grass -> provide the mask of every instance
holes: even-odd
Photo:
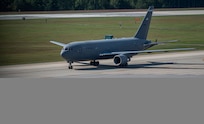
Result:
[[[54,40],[63,42],[68,43],[72,41],[76,41],[98,39],[102,39],[107,34],[113,34],[116,38],[125,37],[130,37],[134,35],[136,31],[139,26],[140,22],[135,23],[135,19],[131,17],[120,17],[122,18],[116,17],[118,18],[85,18],[63,19],[48,19],[46,24],[46,19],[20,20],[14,20],[0,21],[0,44],[0,65],[9,65],[16,64],[33,63],[42,62],[59,61],[63,60],[59,54],[61,49],[60,47],[49,43],[50,40]],[[148,39],[153,40],[158,39],[158,41],[163,41],[168,40],[177,39],[180,41],[177,43],[172,43],[170,44],[157,46],[151,49],[169,48],[188,47],[193,47],[199,49],[204,50],[204,34],[203,36],[204,28],[204,15],[199,15],[197,16],[175,16],[157,17],[153,17],[149,32]],[[122,24],[122,27],[119,25]]]

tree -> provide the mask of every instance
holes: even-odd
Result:
[[[147,8],[146,0],[138,0],[136,6],[136,8]]]
[[[35,10],[33,6],[33,1],[25,0],[16,0],[14,1],[15,7],[15,9],[18,11],[28,11]]]
[[[0,3],[0,11],[8,11],[13,9],[12,5],[14,2],[14,0],[1,0]]]
[[[35,0],[33,4],[35,10],[44,10],[45,6],[45,2],[42,0]]]
[[[74,5],[75,10],[83,10],[85,8],[83,0],[75,0],[75,5],[74,3],[75,7]]]
[[[204,0],[1,0],[0,3],[0,11],[19,11],[17,10],[25,11],[52,10],[84,10],[103,9],[122,9],[141,8],[148,8],[148,6],[154,5],[156,9],[157,8],[174,8],[193,7],[204,7]]]

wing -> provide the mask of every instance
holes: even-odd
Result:
[[[179,48],[175,49],[166,49],[154,50],[150,50],[136,51],[124,51],[116,52],[104,53],[100,54],[100,56],[104,56],[117,55],[121,54],[126,55],[124,54],[128,55],[126,54],[131,54],[146,53],[161,52],[176,51],[189,50],[193,50],[196,48]]]
[[[54,41],[49,41],[52,43],[63,47],[67,45],[66,44]]]

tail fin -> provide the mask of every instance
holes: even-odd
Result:
[[[153,12],[154,6],[150,6],[145,17],[144,18],[137,32],[134,37],[137,38],[142,39],[146,39],[147,37],[148,32],[150,23],[151,21],[152,14]]]

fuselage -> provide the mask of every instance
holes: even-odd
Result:
[[[95,61],[95,60],[104,59],[108,59],[113,58],[114,63],[119,66],[127,66],[129,61],[131,60],[130,58],[134,55],[141,53],[163,52],[169,51],[182,50],[190,50],[193,48],[183,48],[173,49],[153,50],[145,50],[155,45],[158,45],[158,42],[152,42],[147,40],[146,41],[147,37],[154,6],[150,6],[138,30],[135,34],[134,37],[128,38],[112,39],[112,37],[107,39],[96,40],[82,41],[72,42],[68,44],[66,44],[59,42],[53,41],[49,41],[52,43],[63,47],[60,54],[69,64],[69,69],[73,68],[71,64],[74,62],[79,61],[84,61],[91,60],[90,65],[98,66],[99,65],[99,61]]]
[[[149,28],[153,10],[154,6],[150,6],[138,30],[133,37],[127,38],[112,39],[112,37],[107,39],[107,38],[99,40],[95,40],[83,41],[72,42],[68,44],[66,44],[54,41],[49,41],[52,43],[63,47],[60,54],[69,64],[69,69],[72,69],[72,63],[78,61],[86,61],[91,60],[90,65],[98,66],[99,62],[95,60],[104,59],[108,59],[113,58],[115,64],[119,66],[127,66],[129,61],[131,60],[130,58],[134,55],[144,52],[144,50],[149,48],[157,44],[158,43],[153,43],[147,40],[146,41]]]
[[[148,44],[152,42],[151,41],[143,40],[136,38],[132,37],[134,38],[129,38],[111,39],[94,40],[88,41],[83,41],[73,42],[66,45],[61,51],[61,55],[65,60],[74,62],[75,61],[95,60],[102,59],[109,59],[115,57],[113,56],[100,56],[101,53],[107,53],[121,51],[138,51],[146,49],[146,47],[144,47],[144,44]]]

